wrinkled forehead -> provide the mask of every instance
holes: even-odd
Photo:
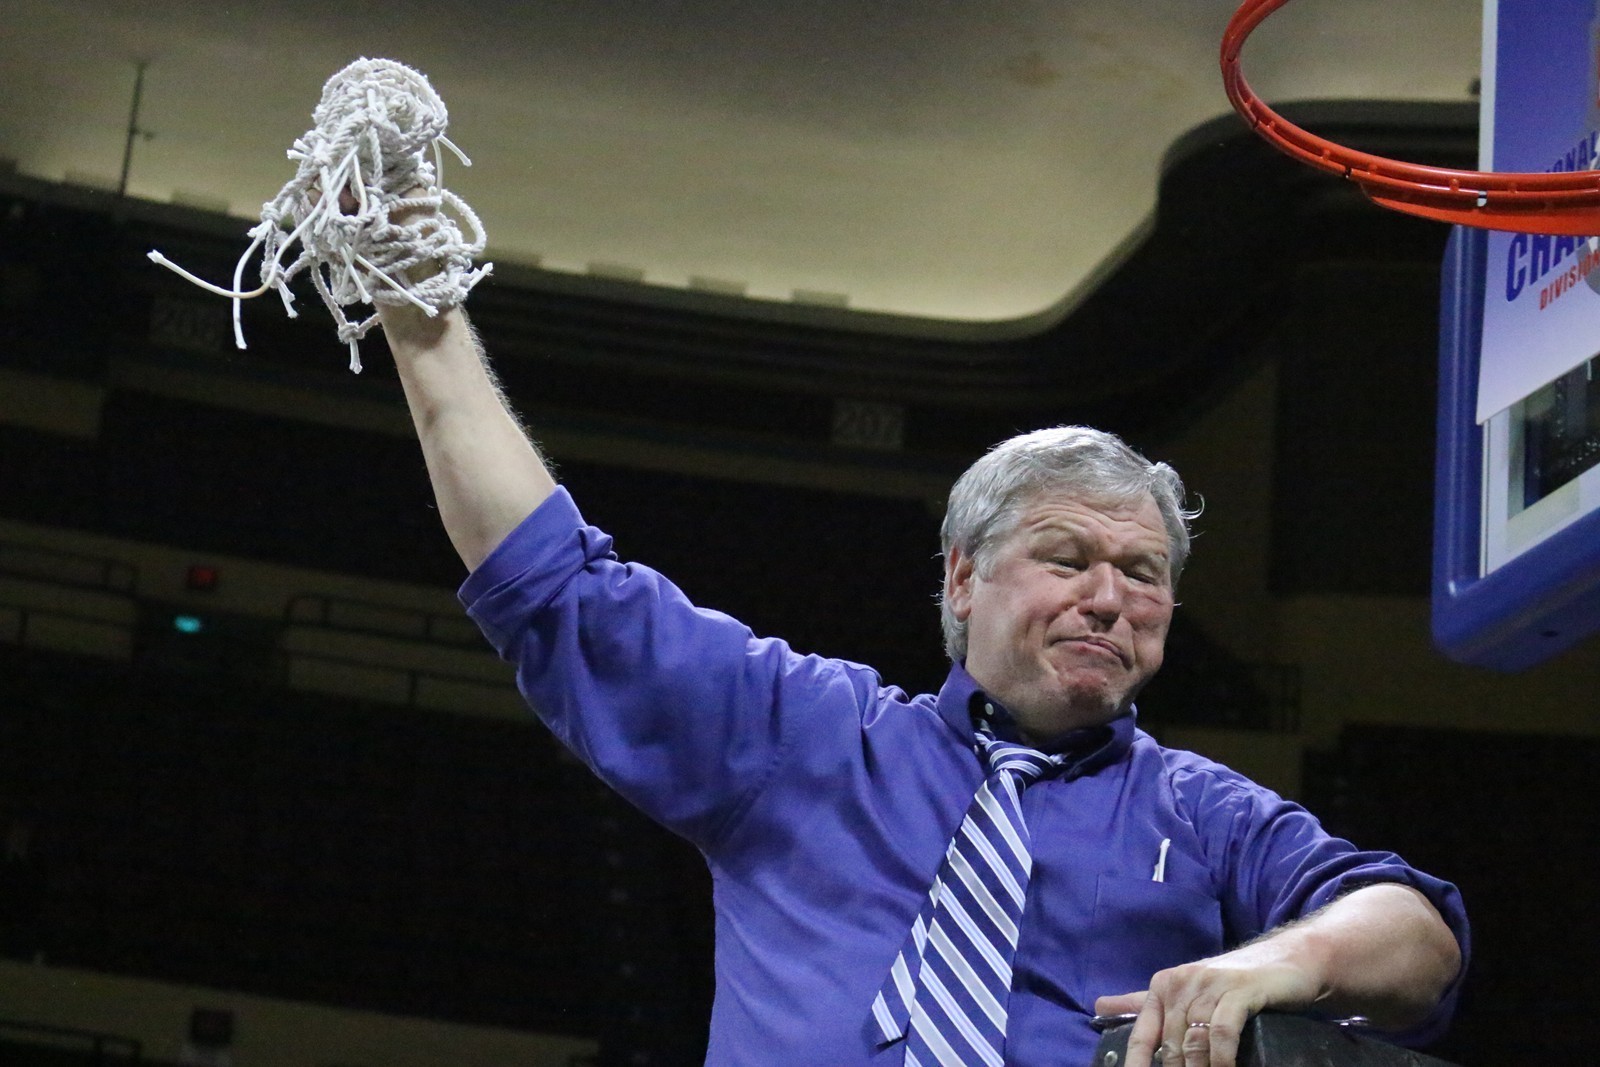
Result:
[[[1076,544],[1090,543],[1122,552],[1158,559],[1176,575],[1176,547],[1157,502],[1147,491],[1120,497],[1048,490],[1033,494],[1012,505],[978,552],[983,561],[991,561],[1004,544],[1020,542],[1064,541]]]
[[[1019,498],[1011,505],[1007,533],[1040,523],[1060,524],[1089,523],[1126,529],[1131,534],[1136,527],[1142,527],[1165,542],[1170,539],[1164,517],[1153,495],[1144,490],[1118,495],[1046,487]]]

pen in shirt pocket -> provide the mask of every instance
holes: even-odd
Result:
[[[1152,876],[1152,882],[1164,882],[1167,857],[1171,842],[1171,838],[1164,838],[1161,842],[1157,859]]]

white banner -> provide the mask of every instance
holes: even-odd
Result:
[[[1483,94],[1486,167],[1497,171],[1546,172],[1600,169],[1600,0],[1486,0]],[[1480,423],[1600,353],[1600,239],[1489,233],[1477,418]]]

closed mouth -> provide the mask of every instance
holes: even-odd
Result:
[[[1083,635],[1064,639],[1069,641],[1091,646],[1105,651],[1116,657],[1124,667],[1129,666],[1129,658],[1116,643],[1108,639],[1095,635]]]

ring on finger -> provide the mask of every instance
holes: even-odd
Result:
[[[1209,1030],[1212,1025],[1209,1021],[1192,1021],[1187,1024],[1190,1030],[1200,1029],[1201,1030]]]

